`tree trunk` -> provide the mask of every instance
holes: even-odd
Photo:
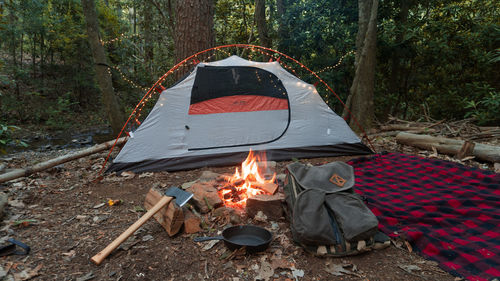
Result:
[[[285,0],[276,0],[276,8],[279,21],[278,22],[278,36],[279,46],[278,46],[280,50],[288,54],[285,42],[289,35],[287,31],[286,22],[285,24],[284,16],[286,11],[286,7],[284,1]]]
[[[411,0],[401,0],[399,13],[395,19],[396,30],[395,43],[394,41],[396,47],[393,51],[391,58],[391,74],[389,82],[389,90],[391,94],[396,94],[398,97],[398,101],[403,101],[403,95],[405,94],[401,86],[403,84],[401,80],[406,75],[402,75],[401,58],[402,60],[402,44],[404,40],[404,27],[408,20],[409,9],[411,4]],[[394,105],[394,107],[391,111],[391,115],[398,114],[397,108],[399,107],[399,102],[398,103]]]
[[[213,29],[214,4],[214,0],[178,0],[175,4],[175,19],[174,36],[175,58],[176,62],[180,62],[187,57],[205,49],[212,47],[215,42],[215,37]],[[186,67],[179,70],[178,75],[184,73],[189,69]]]
[[[346,104],[346,109],[344,109],[343,116],[354,131],[360,132],[361,128],[368,129],[372,127],[374,116],[374,85],[376,56],[376,40],[378,0],[358,0],[359,9],[358,32],[356,40],[355,75]],[[355,120],[359,123],[360,129]]]
[[[265,10],[266,12],[265,0],[255,0],[255,15],[254,13],[260,44],[265,47],[272,47],[272,41],[268,33],[268,28],[266,19],[266,15]]]
[[[87,27],[88,40],[91,48],[95,66],[95,72],[98,84],[102,92],[102,101],[114,134],[117,135],[120,131],[123,125],[125,118],[124,114],[119,105],[115,96],[113,87],[111,74],[108,69],[106,56],[104,48],[100,41],[99,34],[97,17],[94,0],[82,0],[82,5]]]
[[[144,17],[143,21],[144,27],[144,54],[146,66],[149,73],[152,73],[153,55],[154,55],[153,50],[152,26],[151,23],[153,16],[152,11],[153,7],[150,1],[143,1],[144,13],[143,12]]]

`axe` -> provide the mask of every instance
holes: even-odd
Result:
[[[174,197],[177,205],[182,206],[188,202],[194,195],[176,187],[169,187],[165,192],[161,199],[149,210],[138,220],[117,238],[112,242],[104,249],[91,258],[91,261],[98,265],[115,249],[129,237],[147,221],[161,209],[169,204]]]

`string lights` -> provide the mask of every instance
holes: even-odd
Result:
[[[117,41],[129,38],[136,36],[140,37],[140,34],[134,34],[126,35],[123,33],[121,33],[118,37],[105,41],[100,40],[100,41],[103,46],[109,44],[113,43]]]
[[[333,66],[329,66],[323,69],[316,72],[318,74],[322,73],[322,72],[334,69],[338,67],[343,62],[344,58],[348,56],[348,55],[355,54],[355,52],[353,49],[342,56],[338,62],[334,65]]]

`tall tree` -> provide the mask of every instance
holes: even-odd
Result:
[[[214,11],[214,0],[177,0],[175,8],[175,20],[174,35],[175,57],[176,63],[195,53],[211,47],[215,44],[215,39],[213,23]]]
[[[371,128],[374,118],[374,86],[376,58],[376,42],[377,20],[378,0],[358,0],[358,31],[356,39],[355,74],[353,81],[343,114],[344,118],[355,131],[359,131],[356,120],[362,128],[366,129]]]
[[[86,22],[88,39],[91,48],[95,66],[95,73],[97,81],[102,93],[102,101],[104,106],[111,126],[114,134],[117,135],[120,131],[125,120],[124,112],[121,109],[115,95],[112,83],[112,78],[110,73],[108,70],[107,59],[104,48],[101,42],[99,34],[99,29],[96,10],[94,0],[82,0],[82,6]]]
[[[272,47],[272,41],[268,33],[268,28],[266,18],[266,11],[265,0],[255,0],[255,13],[254,15],[257,27],[257,28],[260,44],[265,47]]]

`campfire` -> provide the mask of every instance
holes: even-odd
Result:
[[[237,167],[233,176],[225,176],[226,181],[217,188],[219,196],[226,206],[234,208],[245,208],[247,200],[248,199],[260,194],[274,194],[276,185],[274,183],[276,177],[275,173],[266,177],[266,173],[268,169],[265,153],[257,154],[256,155],[251,149],[248,156],[241,165],[241,171]]]

